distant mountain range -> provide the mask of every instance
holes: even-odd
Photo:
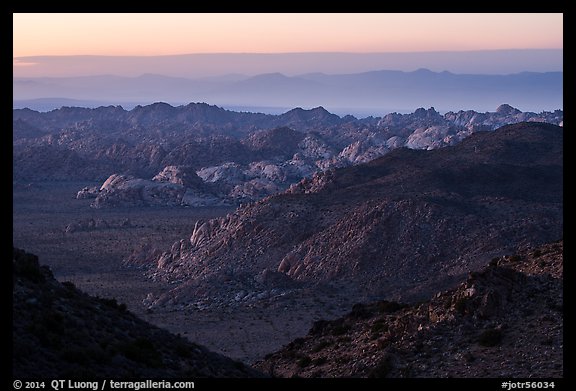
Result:
[[[353,114],[359,117],[382,115],[392,111],[410,112],[419,107],[433,106],[442,111],[456,110],[464,106],[482,112],[496,107],[502,102],[507,102],[524,111],[550,110],[563,107],[563,72],[526,72],[506,75],[458,74],[420,69],[412,72],[385,70],[348,74],[335,74],[311,73],[294,76],[287,76],[281,73],[267,73],[250,77],[236,74],[217,77],[191,79],[151,74],[145,74],[138,77],[125,77],[109,75],[54,78],[13,78],[13,107],[49,110],[68,105],[93,107],[110,104],[114,105],[121,104],[130,108],[138,104],[148,104],[159,101],[177,104],[188,102],[209,102],[225,107],[242,107],[250,111],[278,112],[278,108],[295,107],[316,107],[321,105],[331,111],[340,114]]]
[[[231,80],[240,75],[254,75],[275,72],[280,72],[290,76],[316,72],[320,69],[329,74],[345,74],[365,72],[380,69],[394,69],[408,71],[423,67],[436,71],[447,70],[456,73],[508,74],[522,71],[539,72],[563,70],[563,49],[504,49],[496,50],[410,52],[372,52],[368,53],[326,52],[258,53],[204,53],[152,56],[59,55],[15,57],[13,71],[14,77],[67,77],[93,74],[95,68],[102,74],[112,74],[122,76],[134,76],[149,73],[153,70],[158,74],[195,79],[202,78],[206,79],[224,75]]]

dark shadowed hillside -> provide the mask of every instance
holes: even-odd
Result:
[[[476,270],[493,257],[512,252],[519,248],[551,241],[563,235],[563,128],[547,124],[521,123],[503,127],[493,132],[478,132],[456,146],[427,151],[399,149],[367,164],[322,173],[291,187],[286,192],[243,207],[222,218],[197,223],[191,236],[174,244],[171,251],[149,259],[152,276],[175,282],[173,291],[157,298],[149,298],[148,305],[173,305],[178,308],[245,304],[260,300],[272,300],[303,288],[330,288],[335,294],[367,299],[380,297],[413,301],[462,281],[470,270]]]
[[[20,379],[33,378],[125,378],[129,377],[150,378],[243,377],[262,377],[260,373],[247,367],[243,364],[211,352],[204,348],[147,323],[128,312],[123,304],[119,304],[113,299],[102,299],[91,297],[75,288],[72,283],[60,283],[53,278],[50,268],[39,266],[37,257],[14,248],[13,255],[13,376]]]
[[[481,271],[468,274],[467,280],[454,289],[437,293],[433,298],[416,305],[407,305],[389,301],[381,301],[369,304],[356,304],[348,315],[332,321],[317,321],[306,337],[295,340],[255,365],[275,377],[469,377],[542,378],[563,377],[563,240],[494,259]]]

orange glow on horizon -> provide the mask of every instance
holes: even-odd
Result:
[[[142,55],[147,56],[198,53],[271,53],[294,52],[396,52],[552,48],[563,49],[563,14],[346,14],[331,14],[13,14],[13,57],[52,55]],[[30,65],[15,62],[14,66]]]

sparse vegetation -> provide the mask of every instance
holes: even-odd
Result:
[[[23,252],[18,250],[14,250],[13,257],[14,260],[13,265],[16,273],[20,276],[28,279],[33,282],[37,283],[45,281],[45,277],[38,263],[38,258],[31,254],[27,254]]]
[[[471,297],[468,283],[460,283],[456,288],[434,295],[431,300],[408,306],[403,310],[368,319],[356,316],[365,308],[376,309],[382,302],[354,306],[355,310],[334,321],[321,323],[319,329],[328,330],[318,341],[318,334],[310,333],[300,349],[291,352],[294,358],[286,361],[286,356],[274,354],[266,361],[268,365],[274,363],[275,373],[288,377],[295,373],[303,377],[317,376],[324,377],[334,373],[352,377],[461,377],[488,376],[498,373],[531,375],[535,366],[525,367],[527,356],[545,373],[562,376],[562,352],[557,348],[562,342],[561,316],[555,310],[562,296],[562,283],[561,274],[562,247],[554,253],[547,252],[545,270],[540,269],[540,260],[528,256],[530,249],[519,253],[525,260],[520,263],[507,262],[509,257],[501,257],[502,263],[496,268],[492,265],[474,272],[474,293]],[[497,295],[503,299],[499,308],[488,317],[482,315],[486,309],[490,310],[490,295]],[[298,364],[305,354],[311,354],[313,368],[301,368]],[[333,338],[329,336],[334,327],[351,327],[346,334]],[[471,316],[454,316],[451,308]],[[542,247],[542,253],[552,247],[548,245]],[[543,356],[550,357],[552,361],[542,360]],[[333,342],[328,350],[326,341]],[[398,308],[393,304],[390,309]]]
[[[38,282],[22,277],[22,273],[29,273],[32,268],[14,269],[13,309],[13,376],[18,377],[64,377],[77,378],[83,375],[121,377],[183,377],[182,370],[194,376],[213,376],[229,373],[235,376],[260,375],[238,362],[206,354],[204,349],[199,348],[183,339],[148,324],[126,311],[124,306],[113,299],[105,299],[92,297],[82,292],[69,283],[61,284],[54,279],[49,269],[43,271],[44,281]]]
[[[465,314],[467,308],[468,302],[469,301],[467,297],[462,297],[458,299],[457,299],[455,303],[454,304],[454,308],[456,312],[462,315]]]
[[[482,332],[478,337],[478,344],[482,346],[488,347],[492,347],[496,346],[500,344],[502,339],[502,331],[498,329],[492,328],[491,329],[487,329]]]
[[[308,366],[312,363],[312,359],[308,356],[302,356],[304,357],[300,357],[297,361],[297,363],[300,368],[304,368]]]
[[[63,349],[61,353],[61,358],[65,361],[72,363],[77,363],[81,365],[87,365],[91,360],[84,349],[70,346]]]
[[[327,340],[323,340],[321,341],[313,347],[312,352],[319,352],[321,351],[332,344],[333,343]]]
[[[312,359],[312,364],[316,366],[319,366],[325,364],[327,362],[327,358],[323,356],[317,358],[313,360]]]
[[[517,254],[513,255],[511,255],[509,259],[512,262],[519,262],[523,261],[523,257]]]
[[[386,378],[390,372],[393,368],[391,361],[389,357],[385,356],[386,357],[382,358],[375,368],[368,374],[368,378]]]
[[[339,324],[332,327],[332,329],[331,334],[334,336],[338,336],[343,335],[350,331],[351,327],[350,325],[343,324]]]
[[[100,298],[100,301],[104,304],[112,308],[117,309],[123,312],[127,310],[127,308],[126,304],[122,303],[119,304],[115,298]]]
[[[178,340],[176,344],[175,343],[174,351],[178,356],[183,358],[187,358],[191,357],[191,349],[188,343],[184,342],[186,341],[182,339]]]
[[[378,309],[380,313],[393,313],[405,307],[405,306],[399,303],[391,301],[387,301],[386,300],[378,302]]]
[[[374,333],[378,333],[382,331],[386,331],[388,330],[388,326],[383,319],[378,319],[380,320],[375,321],[372,326],[371,325],[370,331]]]

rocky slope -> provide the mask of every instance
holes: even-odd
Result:
[[[453,147],[424,151],[401,148],[367,164],[321,173],[292,186],[285,192],[242,207],[225,217],[197,223],[190,237],[173,244],[172,250],[157,257],[154,251],[148,259],[151,277],[170,280],[176,287],[164,296],[146,298],[148,306],[169,305],[177,308],[248,304],[258,300],[272,300],[303,288],[332,290],[334,295],[357,297],[359,301],[382,297],[399,300],[421,300],[433,292],[461,281],[469,271],[477,269],[492,257],[512,252],[521,247],[547,242],[562,236],[563,218],[563,129],[554,125],[534,123],[522,123],[503,127],[493,132],[478,132]]]
[[[117,188],[113,197],[101,197],[95,206],[129,205],[132,199],[134,205],[196,205],[194,198],[199,197],[198,205],[214,203],[236,204],[257,200],[280,191],[320,170],[365,163],[403,146],[415,149],[431,149],[455,144],[476,131],[493,130],[503,125],[525,121],[563,124],[563,112],[522,113],[508,105],[501,105],[495,112],[479,113],[472,111],[450,112],[442,115],[433,109],[419,109],[410,114],[392,113],[380,118],[357,119],[351,116],[339,117],[320,107],[309,110],[297,108],[280,115],[271,115],[233,112],[205,104],[190,104],[186,106],[173,107],[163,102],[146,106],[139,106],[129,111],[114,106],[91,109],[66,107],[45,113],[24,109],[13,111],[13,172],[15,181],[79,179],[104,182],[113,175],[130,176],[141,181],[139,187],[150,188],[158,196],[152,201],[134,196],[133,186]],[[194,185],[178,184],[184,186],[176,191],[170,186],[158,186],[152,178],[172,166],[187,167],[187,171],[195,171],[211,188],[206,195]],[[193,195],[191,203],[182,202],[182,197],[189,189]],[[82,192],[79,197],[89,196],[90,192]],[[214,195],[219,201],[206,201]]]
[[[257,368],[277,377],[450,377],[556,378],[563,377],[563,241],[525,250],[513,255],[494,258],[482,271],[470,273],[467,280],[454,289],[437,293],[434,297],[420,304],[408,305],[387,301],[355,305],[347,316],[331,321],[317,321],[306,337],[299,338],[257,364]]]
[[[50,270],[44,266],[39,266],[37,257],[18,249],[13,249],[13,337],[12,376],[19,379],[39,378],[150,378],[241,377],[262,377],[260,373],[240,363],[209,351],[205,348],[144,322],[126,310],[125,306],[112,299],[103,299],[91,297],[75,288],[71,283],[60,283],[54,279]]]

